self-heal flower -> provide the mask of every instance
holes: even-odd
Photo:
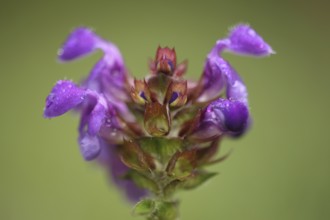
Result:
[[[247,88],[240,76],[227,60],[221,56],[224,51],[252,56],[266,56],[274,53],[270,46],[248,25],[240,24],[231,30],[228,37],[218,40],[207,56],[201,78],[196,82],[182,78],[187,68],[187,61],[178,63],[175,49],[158,47],[155,58],[149,62],[150,75],[143,79],[135,79],[129,75],[120,51],[114,44],[103,39],[87,28],[81,27],[74,30],[64,43],[59,52],[59,61],[69,61],[86,56],[97,50],[101,50],[104,54],[91,70],[89,75],[79,86],[68,80],[58,81],[47,98],[44,113],[45,118],[57,117],[73,109],[80,113],[79,134],[78,141],[83,158],[88,161],[96,160],[106,169],[113,181],[131,201],[140,201],[135,207],[134,214],[143,215],[148,219],[156,219],[169,220],[178,218],[177,201],[173,199],[173,194],[179,189],[191,189],[197,187],[216,174],[206,171],[206,165],[213,164],[224,160],[228,155],[215,158],[222,137],[239,137],[247,131],[251,120],[249,110]]]

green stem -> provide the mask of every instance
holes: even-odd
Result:
[[[161,173],[157,175],[153,175],[153,179],[157,184],[158,188],[158,192],[154,195],[156,196],[154,200],[155,204],[155,208],[153,212],[147,218],[147,220],[177,220],[179,215],[179,210],[178,212],[179,207],[179,203],[172,198],[172,195],[167,195],[165,189],[165,187],[173,180],[165,173]]]

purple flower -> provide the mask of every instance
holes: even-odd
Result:
[[[251,28],[246,25],[238,25],[231,30],[228,38],[218,40],[208,55],[205,64],[203,74],[200,80],[200,84],[202,92],[198,99],[199,102],[206,102],[220,96],[221,91],[225,86],[227,89],[227,98],[242,99],[243,102],[247,103],[247,92],[244,84],[237,73],[231,66],[228,61],[224,60],[221,56],[221,54],[224,50],[228,50],[234,53],[255,56],[266,56],[274,53],[270,46]]]
[[[64,43],[58,54],[61,61],[70,61],[87,55],[98,49],[103,51],[104,55],[93,68],[89,76],[85,82],[84,87],[100,92],[105,92],[109,96],[122,100],[127,98],[127,91],[124,89],[126,81],[126,70],[123,58],[118,48],[113,44],[101,38],[88,28],[81,27],[76,29],[72,32]]]
[[[91,160],[98,156],[100,149],[97,136],[101,128],[105,123],[106,120],[113,120],[112,124],[116,124],[115,120],[116,120],[113,110],[113,106],[101,95],[91,90],[80,88],[71,81],[61,80],[56,83],[56,84],[49,95],[46,100],[46,105],[44,112],[45,117],[50,118],[59,116],[74,108],[80,107],[83,111],[81,122],[79,143],[81,148],[81,153],[86,160]],[[88,124],[87,133],[84,128]]]

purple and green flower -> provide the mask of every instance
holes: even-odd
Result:
[[[58,55],[60,61],[67,62],[86,56],[97,50],[103,51],[103,55],[80,86],[69,80],[61,80],[56,83],[47,98],[44,113],[45,118],[57,117],[71,110],[80,112],[79,134],[78,141],[83,158],[88,161],[95,160],[107,170],[113,181],[131,201],[138,202],[134,212],[139,215],[145,215],[147,219],[160,219],[169,220],[177,218],[177,201],[172,197],[177,190],[195,188],[216,174],[207,171],[207,165],[222,161],[228,156],[216,157],[220,142],[225,137],[235,138],[244,134],[248,129],[251,121],[249,112],[247,88],[243,81],[229,62],[221,56],[224,51],[252,56],[267,56],[273,53],[272,48],[248,25],[241,24],[231,29],[227,38],[218,40],[207,56],[202,74],[198,81],[187,80],[183,77],[187,68],[187,61],[177,63],[176,53],[174,49],[158,47],[154,61],[149,62],[150,74],[143,79],[136,79],[128,73],[123,57],[116,45],[101,38],[90,29],[82,27],[75,29],[68,37],[61,48]]]

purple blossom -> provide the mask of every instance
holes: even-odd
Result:
[[[126,77],[126,70],[123,58],[118,48],[110,42],[106,41],[101,38],[88,28],[81,27],[74,30],[69,36],[59,51],[59,60],[64,61],[71,61],[79,58],[88,55],[98,49],[103,51],[104,55],[96,64],[91,71],[89,76],[84,83],[84,87],[103,93],[104,92],[107,96],[111,96],[112,98],[123,99],[127,98],[127,92],[124,88]]]
[[[200,80],[202,88],[202,93],[199,97],[198,101],[205,102],[218,97],[223,88],[227,87],[227,98],[238,98],[247,104],[247,92],[244,84],[235,70],[231,66],[228,61],[224,60],[221,56],[221,53],[225,50],[235,53],[253,56],[266,56],[274,53],[270,46],[252,29],[246,25],[238,25],[231,30],[228,38],[218,40],[208,55],[205,64],[203,74]]]
[[[83,110],[79,141],[82,155],[87,160],[95,159],[100,151],[99,143],[97,136],[101,128],[105,123],[106,120],[112,120],[112,124],[116,124],[115,120],[113,107],[102,95],[88,89],[80,88],[71,81],[61,80],[56,83],[56,84],[49,95],[46,100],[46,106],[44,112],[45,117],[50,118],[59,116],[72,109],[76,108],[80,105]],[[83,128],[88,124],[87,134]]]

